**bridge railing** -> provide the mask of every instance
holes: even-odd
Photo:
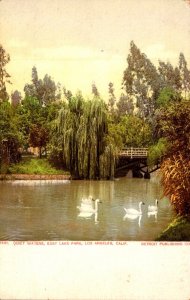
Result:
[[[148,156],[148,148],[136,148],[130,147],[132,148],[126,148],[121,150],[120,155],[123,156],[129,157],[132,158],[143,158]]]

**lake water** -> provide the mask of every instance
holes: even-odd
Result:
[[[162,195],[162,190],[158,181],[154,177],[150,180],[130,178],[124,178],[112,181],[39,181],[32,180],[30,181],[4,181],[0,182],[0,240],[15,240],[25,241],[30,240],[34,241],[43,240],[79,240],[83,241],[92,240],[104,240],[111,241],[124,240],[128,241],[153,240],[165,229],[172,219],[173,213],[169,201],[166,199],[159,200],[158,211],[157,215],[148,215],[147,210],[149,204],[154,205],[156,198],[160,199]],[[97,213],[90,216],[80,216],[78,207],[81,203],[81,199],[90,196],[100,199],[102,203],[99,203]],[[142,206],[142,216],[131,219],[125,213],[124,207],[138,209],[139,201],[144,201],[145,205]]]

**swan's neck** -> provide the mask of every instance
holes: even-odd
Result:
[[[98,201],[95,201],[95,211],[99,210],[98,209]]]
[[[99,213],[95,212],[95,223],[99,222],[98,221],[98,214]]]
[[[142,203],[139,203],[139,211],[142,212],[141,205],[142,207]]]
[[[139,215],[138,224],[140,228],[141,222],[142,215]]]

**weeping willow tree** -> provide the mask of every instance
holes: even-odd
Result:
[[[115,158],[115,147],[113,142],[114,141],[108,138],[108,112],[105,103],[97,96],[90,100],[85,100],[80,92],[69,100],[67,107],[60,110],[59,115],[56,121],[56,133],[61,144],[63,156],[63,162],[70,171],[73,178],[98,179],[101,178],[110,178],[114,176]],[[61,135],[61,142],[60,140]]]

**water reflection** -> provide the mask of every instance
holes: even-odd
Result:
[[[165,229],[172,218],[172,211],[167,199],[159,200],[158,214],[148,214],[148,205],[152,205],[156,198],[160,199],[162,192],[159,182],[150,180],[122,178],[116,181],[70,181],[58,182],[37,181],[39,182],[30,181],[0,182],[1,195],[0,200],[0,240],[106,240],[153,240],[161,231]],[[82,199],[88,199],[89,195],[92,195],[93,199],[100,199],[102,203],[97,204],[99,209],[95,209],[95,202],[93,202],[91,211],[80,210]],[[146,204],[142,206],[142,216],[133,217],[129,216],[124,217],[124,207],[129,208],[138,208],[140,200]]]
[[[138,225],[140,228],[141,224],[142,215],[134,215],[130,214],[132,215],[128,214],[125,214],[124,218],[122,219],[125,220],[127,219],[133,221],[135,220],[138,221]]]
[[[157,217],[158,211],[153,211],[155,212],[148,212],[148,217],[154,217],[155,221],[157,221]]]
[[[65,184],[63,183],[67,184],[71,181],[67,180],[46,180],[40,179],[42,180],[20,180],[12,181],[12,180],[9,182],[13,185],[22,185],[20,186],[24,185],[29,186],[42,185],[46,185],[53,184],[53,185],[57,184],[61,185],[59,184]]]
[[[78,218],[91,219],[93,217],[94,219],[94,223],[97,224],[99,222],[98,217],[98,212],[94,213],[85,212],[81,212],[78,214]]]

